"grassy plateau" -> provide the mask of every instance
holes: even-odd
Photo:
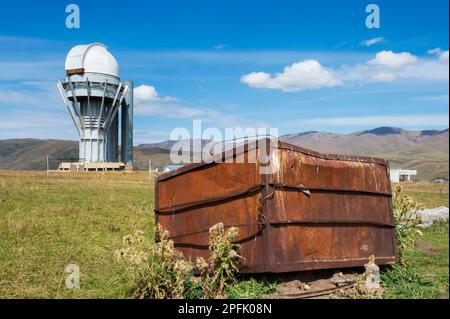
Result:
[[[122,236],[141,230],[148,234],[153,233],[154,225],[153,213],[154,197],[153,181],[144,172],[78,173],[51,173],[47,176],[45,172],[0,171],[0,298],[131,298],[132,294],[123,266],[115,260],[114,251],[122,245]],[[385,271],[382,278],[386,288],[386,298],[448,298],[448,223],[441,223],[424,230],[424,234],[415,246],[410,248],[407,253],[409,268],[395,268]],[[410,184],[405,187],[406,192],[427,207],[448,206],[448,185]],[[274,283],[249,279],[233,286],[228,297],[245,297],[256,298],[274,290]],[[67,289],[65,285],[67,274],[65,270],[68,264],[78,264],[81,274],[81,289]]]
[[[120,264],[115,261],[114,252],[121,244],[122,236],[140,229],[150,233],[153,227],[153,183],[149,181],[149,174],[137,173],[121,173],[51,174],[47,178],[45,173],[29,172],[9,172],[0,172],[0,296],[14,298],[117,298],[126,297],[130,295]],[[69,264],[75,264],[80,267],[81,277],[81,289],[66,289],[65,282],[67,275],[64,268]]]

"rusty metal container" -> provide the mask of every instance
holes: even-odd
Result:
[[[244,257],[240,271],[244,273],[284,272],[361,266],[368,262],[370,256],[374,254],[377,265],[396,263],[397,255],[388,162],[386,160],[368,157],[323,154],[278,141],[277,149],[270,151],[271,164],[276,166],[276,172],[261,173],[262,163],[249,160],[251,151],[259,151],[258,146],[251,148],[248,143],[239,152],[236,148],[232,154],[221,154],[222,159],[233,158],[235,162],[188,164],[174,171],[163,174],[157,178],[155,190],[155,220],[169,231],[175,245],[187,258],[208,257],[208,229],[215,224],[221,222],[226,226],[239,227],[240,254]]]

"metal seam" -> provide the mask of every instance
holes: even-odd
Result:
[[[159,208],[157,212],[162,214],[167,213],[174,213],[179,211],[192,209],[198,206],[207,205],[222,202],[229,201],[242,196],[253,193],[260,190],[265,187],[264,183],[259,185],[255,185],[245,190],[238,192],[204,200],[175,205],[173,206],[167,206],[160,209]]]
[[[349,193],[354,193],[372,195],[376,195],[390,197],[392,196],[392,194],[388,192],[369,191],[365,190],[348,189],[336,188],[327,188],[309,187],[299,184],[301,185],[296,185],[279,183],[275,183],[271,182],[269,185],[277,188],[281,188],[294,189],[300,191],[324,192]]]

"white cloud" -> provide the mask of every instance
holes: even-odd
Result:
[[[263,72],[252,72],[252,73],[245,75],[241,77],[241,82],[247,84],[252,87],[261,88],[265,88],[270,80],[271,79],[271,75],[267,73]]]
[[[433,48],[435,49],[431,49],[426,52],[431,55],[436,55],[438,56],[442,54],[442,50],[439,48]]]
[[[177,101],[177,99],[173,97],[167,96],[169,97],[160,97],[158,93],[154,87],[152,86],[146,85],[142,85],[140,86],[135,88],[133,94],[134,92],[134,98],[138,103],[143,102],[172,102]]]
[[[444,52],[440,55],[439,59],[440,63],[447,64],[449,64],[449,50],[448,50]]]
[[[232,127],[238,125],[246,125],[262,127],[266,127],[268,124],[256,121],[248,121],[229,113],[225,113],[211,108],[198,108],[181,105],[179,99],[169,96],[165,97],[161,97],[153,86],[146,85],[142,85],[134,89],[135,114],[143,116],[156,116],[165,118],[186,119],[200,119],[205,122],[225,127]]]
[[[303,121],[301,125],[321,126],[325,127],[338,126],[392,126],[400,127],[423,126],[448,126],[449,124],[448,114],[440,114],[436,115],[424,114],[422,115],[404,115],[382,116],[351,117],[321,118],[317,118]]]
[[[384,38],[382,37],[376,37],[374,38],[365,40],[361,42],[361,45],[366,46],[368,47],[373,45],[384,41]]]
[[[177,102],[180,102],[177,98],[168,96],[164,97],[161,97],[154,86],[142,85],[135,88],[134,91],[135,113],[138,115],[147,116],[159,116],[173,118],[191,118],[204,115],[204,111],[199,109],[180,106]]]
[[[390,82],[400,80],[414,80],[423,82],[426,81],[432,82],[439,81],[444,81],[448,82],[448,64],[443,63],[440,55],[439,60],[433,59],[418,58],[407,52],[397,53],[390,51],[381,51],[372,59],[365,63],[362,63],[351,66],[343,66],[337,72],[341,79],[347,84],[352,83],[361,84],[375,82]]]
[[[449,50],[444,51],[439,48],[435,48],[428,51],[427,52],[428,54],[437,56],[439,58],[439,62],[443,64],[448,64],[449,62]]]
[[[392,68],[396,68],[401,67],[405,65],[410,64],[417,62],[417,57],[409,53],[410,52],[395,53],[391,51],[381,51],[376,54],[375,58],[369,61],[368,64],[377,65]]]
[[[436,59],[419,58],[408,52],[395,53],[391,51],[380,51],[371,59],[364,63],[360,63],[352,65],[343,65],[335,69],[323,67],[317,60],[306,60],[298,62],[286,67],[282,73],[278,73],[272,74],[264,72],[253,72],[242,76],[240,81],[250,87],[270,89],[277,89],[286,92],[300,92],[309,89],[317,89],[325,87],[332,87],[343,84],[364,84],[378,82],[389,82],[401,80],[414,80],[423,82],[426,81],[430,82],[443,81],[448,82],[449,78],[448,65],[448,51],[442,51],[439,49],[435,49],[428,52],[435,55],[439,58]]]
[[[264,72],[254,72],[241,77],[241,82],[253,87],[259,88],[278,89],[287,92],[298,92],[310,89],[317,89],[325,87],[333,87],[341,84],[341,82],[335,75],[333,71],[323,67],[317,60],[305,60],[300,62],[295,63],[290,66],[285,67],[283,72],[272,75]]]

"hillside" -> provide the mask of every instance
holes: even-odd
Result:
[[[318,132],[310,132],[283,136],[281,139],[287,142],[307,148],[322,152],[372,156],[384,158],[388,158],[392,168],[412,168],[418,170],[418,178],[423,179],[429,179],[435,177],[448,177],[449,172],[448,168],[449,154],[449,134],[448,129],[441,131],[409,131],[397,128],[390,128],[386,127],[349,134],[342,134]]]
[[[340,134],[314,131],[285,135],[280,138],[287,142],[321,152],[373,156],[389,159],[392,168],[412,168],[418,170],[418,179],[430,179],[436,177],[448,177],[449,173],[448,163],[449,159],[449,133],[448,129],[441,131],[436,130],[412,131],[389,127],[380,127],[375,129],[356,132],[349,134]],[[46,154],[50,156],[50,164],[52,168],[56,167],[59,159],[76,159],[78,155],[78,143],[74,141],[26,139],[12,139],[8,140],[0,140],[0,169],[37,170],[46,169]],[[159,143],[147,144],[142,144],[134,148],[135,167],[139,169],[147,169],[149,159],[155,163],[166,163],[170,162],[169,151],[174,141],[164,141]],[[192,140],[185,142],[192,144]]]
[[[78,142],[74,141],[60,140],[17,139],[10,139],[6,140],[0,140],[0,169],[7,170],[46,170],[46,157],[49,156],[49,165],[51,169],[55,169],[61,161],[76,161],[78,158]],[[148,169],[148,163],[150,159],[156,163],[166,163],[170,161],[168,150],[162,148],[147,146],[140,146],[134,148],[135,166],[139,169]]]
[[[48,155],[55,163],[59,158],[72,159],[78,158],[78,142],[73,141],[57,140],[20,139],[10,139],[8,140],[0,140],[0,169],[31,170],[44,170],[46,167],[46,156]]]

